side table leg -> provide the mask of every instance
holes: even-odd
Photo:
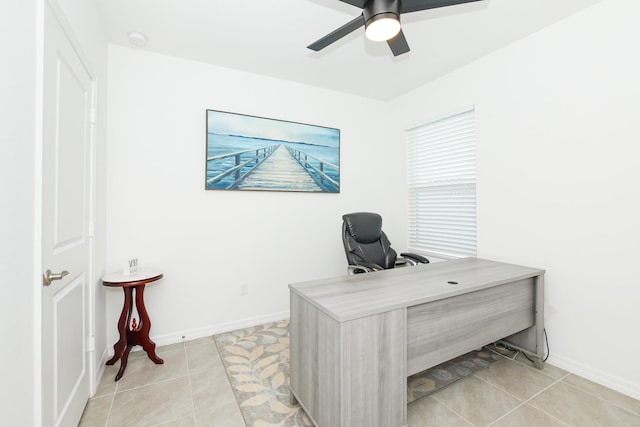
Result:
[[[137,333],[137,344],[141,345],[147,354],[150,360],[157,364],[162,364],[165,362],[155,354],[155,350],[156,344],[149,337],[149,333],[151,326],[151,324],[144,302],[143,292],[146,285],[140,285],[135,287],[136,289],[136,308],[140,317],[140,321]]]
[[[128,356],[132,346],[127,346],[121,359],[121,365],[117,374],[115,378],[115,381],[119,381],[123,375],[127,365],[128,360]]]
[[[114,344],[114,356],[105,363],[108,365],[112,365],[119,359],[123,357],[127,349],[127,336],[128,324],[131,316],[132,308],[132,289],[128,287],[123,287],[124,295],[124,302],[122,311],[118,323],[118,329],[120,336],[116,344]]]

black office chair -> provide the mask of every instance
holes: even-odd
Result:
[[[397,257],[396,251],[392,248],[386,235],[382,230],[382,217],[375,213],[360,212],[343,215],[342,237],[348,264],[348,274],[355,274],[383,270],[403,266],[416,265],[420,263],[429,263],[428,259],[416,254],[408,253],[401,253],[401,257]]]

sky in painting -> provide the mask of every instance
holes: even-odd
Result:
[[[246,137],[261,138],[294,142],[302,142],[335,147],[339,147],[339,130],[335,129],[298,123],[277,120],[211,110],[207,110],[207,122],[208,132],[224,135],[233,135]]]

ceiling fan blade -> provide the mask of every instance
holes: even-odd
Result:
[[[410,50],[409,46],[405,37],[402,30],[395,36],[391,39],[387,40],[387,43],[391,50],[394,56],[398,56],[405,53],[409,52]]]
[[[361,9],[363,8],[367,0],[338,0],[340,1],[357,7]]]
[[[401,3],[400,13],[407,13],[424,10],[444,7],[473,2],[480,1],[483,0],[402,0]]]
[[[363,15],[361,15],[339,28],[318,40],[306,47],[314,51],[318,51],[324,48],[333,43],[357,29],[365,25],[365,23]]]

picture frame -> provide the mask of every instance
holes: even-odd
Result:
[[[340,193],[340,130],[334,128],[223,111],[206,109],[206,147],[205,190],[241,190]]]

